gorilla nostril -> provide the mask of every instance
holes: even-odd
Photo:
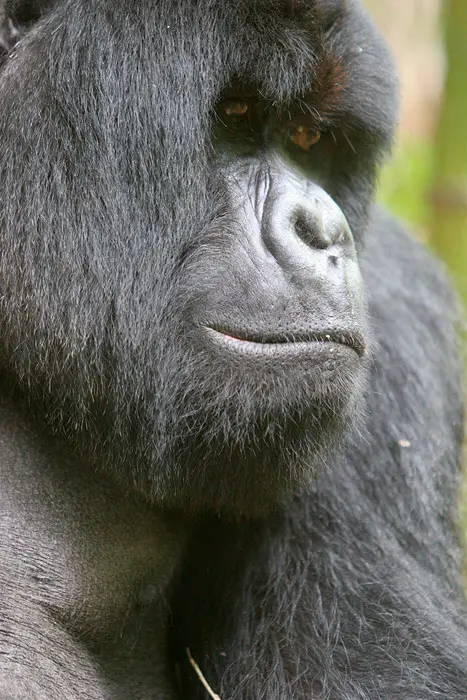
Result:
[[[298,236],[305,239],[309,234],[309,227],[301,216],[297,216],[294,221],[293,224],[294,229]]]
[[[304,242],[311,247],[318,249],[323,249],[328,248],[331,242],[325,232],[323,222],[321,217],[319,214],[311,217],[303,212],[298,212],[293,218],[292,222],[295,233]]]

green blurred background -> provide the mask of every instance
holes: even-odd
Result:
[[[423,238],[447,264],[453,280],[467,308],[467,0],[365,0],[367,6],[392,48],[398,65],[401,87],[401,104],[399,130],[393,158],[387,165],[381,177],[379,199],[394,212],[407,221],[415,234]],[[465,539],[467,544],[467,479],[464,474],[464,486],[461,501],[461,513]],[[464,349],[466,346],[467,333],[464,333]]]

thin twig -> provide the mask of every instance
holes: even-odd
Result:
[[[209,685],[202,672],[198,665],[192,656],[189,648],[187,646],[186,652],[188,659],[190,663],[197,675],[206,690],[213,700],[221,700],[220,696],[213,692],[213,691]]]

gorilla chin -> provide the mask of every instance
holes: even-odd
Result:
[[[182,507],[185,512],[213,511],[236,517],[258,517],[285,501],[316,477],[344,446],[354,427],[359,424],[368,360],[366,341],[363,332],[310,334],[309,340],[287,341],[276,336],[276,342],[260,342],[257,335],[236,331],[231,334],[205,327],[201,347],[196,348],[197,365],[191,367],[191,387],[184,392],[184,407],[176,412],[190,417],[177,424],[176,457],[178,475],[184,475],[175,488],[171,484],[161,498],[169,507]],[[162,494],[156,489],[157,501]],[[160,467],[150,472],[160,473]]]
[[[182,488],[168,492],[167,504],[193,513],[211,511],[231,517],[259,517],[283,503],[307,485],[330,464],[344,444],[351,427],[358,421],[360,388],[354,384],[349,391],[331,390],[317,398],[305,408],[292,407],[287,413],[283,391],[268,399],[268,412],[259,396],[256,407],[256,416],[245,422],[241,434],[235,421],[228,424],[230,410],[226,408],[224,416],[216,416],[217,420],[229,434],[217,439],[201,434],[193,436],[180,450],[178,457],[180,472],[186,474]],[[299,426],[308,425],[307,436],[304,440]],[[278,411],[271,410],[270,405],[275,398]]]

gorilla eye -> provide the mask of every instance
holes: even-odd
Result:
[[[218,103],[216,107],[216,113],[221,123],[230,128],[247,126],[253,117],[254,110],[251,103],[247,101],[238,99],[225,99]]]
[[[235,102],[234,101],[225,103],[222,107],[225,115],[230,116],[244,116],[248,111],[249,107],[247,103],[243,102]]]
[[[238,150],[243,152],[251,150],[253,144],[258,145],[263,129],[266,117],[266,112],[263,103],[255,97],[234,96],[226,96],[217,103],[215,109],[217,133],[231,142]]]
[[[310,150],[321,138],[321,132],[315,129],[307,127],[303,125],[299,125],[294,129],[289,132],[289,140],[294,144],[304,151]]]
[[[217,119],[228,129],[232,131],[254,131],[259,125],[262,119],[261,112],[261,108],[258,100],[233,97],[224,99],[217,103],[216,108]]]

